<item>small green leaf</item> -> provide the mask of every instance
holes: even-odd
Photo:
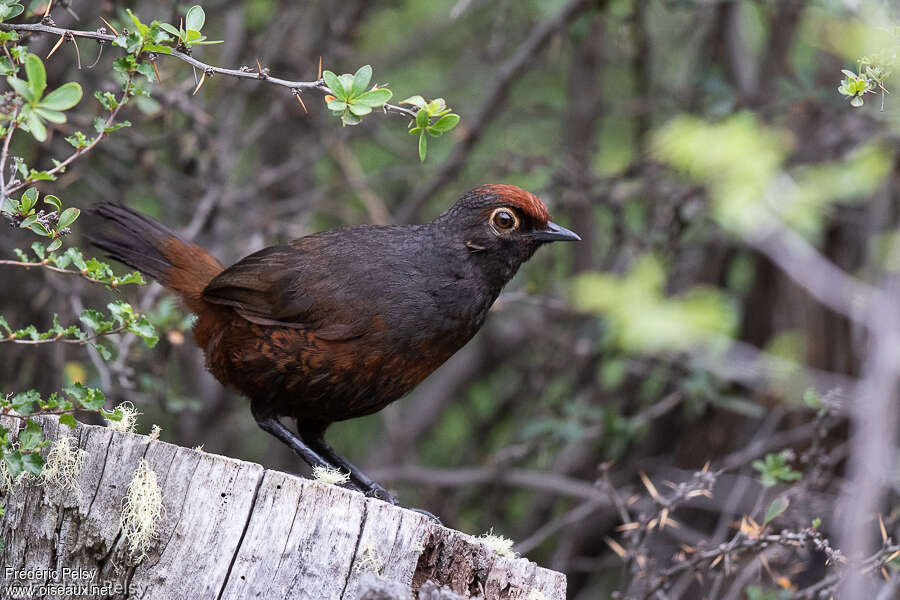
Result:
[[[41,223],[38,221],[34,221],[28,228],[34,233],[42,236],[49,237],[51,236],[51,232]]]
[[[39,453],[35,452],[31,452],[22,456],[22,463],[25,471],[34,475],[39,475],[41,474],[44,463],[43,459]]]
[[[448,114],[439,118],[432,126],[432,128],[439,132],[444,133],[449,131],[456,127],[460,120],[459,115],[453,114]]]
[[[61,213],[58,223],[58,228],[61,229],[69,226],[79,217],[80,213],[80,209],[71,207]]]
[[[62,241],[60,238],[56,238],[48,245],[47,249],[49,252],[53,252],[59,249],[62,245]]]
[[[58,213],[61,209],[61,202],[59,198],[54,195],[46,195],[44,198],[44,203],[54,206]]]
[[[36,140],[40,142],[46,141],[47,137],[47,132],[45,127],[39,116],[33,111],[28,111],[26,115],[25,122],[29,131]]]
[[[36,54],[30,54],[26,57],[25,68],[29,85],[34,93],[33,98],[35,101],[40,99],[46,87],[46,72],[42,61]]]
[[[14,480],[20,476],[24,469],[24,465],[21,452],[17,450],[13,452],[3,452],[3,459],[9,476]]]
[[[390,89],[382,88],[378,88],[362,94],[353,100],[353,104],[360,104],[375,108],[383,106],[393,95]]]
[[[187,12],[185,16],[185,30],[194,30],[198,32],[202,30],[202,28],[205,23],[205,13],[203,9],[200,5],[193,5]]]
[[[366,90],[372,77],[373,71],[371,65],[364,65],[358,69],[353,77],[350,94],[352,98],[362,95]]]
[[[423,129],[428,125],[430,119],[427,110],[423,108],[418,111],[416,115],[416,125]]]
[[[62,123],[66,122],[66,116],[62,112],[50,109],[46,109],[39,105],[33,109],[36,114],[43,119],[55,123]]]
[[[79,83],[75,82],[68,82],[51,92],[40,102],[40,106],[44,108],[59,111],[63,111],[74,107],[81,99],[83,95],[83,90]]]
[[[21,430],[18,435],[18,439],[20,444],[20,448],[24,450],[34,450],[43,440],[43,429],[34,421],[28,418],[25,429]]]
[[[420,160],[422,162],[424,162],[426,156],[427,150],[427,138],[424,131],[420,134],[418,148]]]
[[[22,194],[20,201],[20,214],[27,214],[37,202],[38,196],[38,190],[34,187],[30,187]]]
[[[83,407],[89,410],[98,410],[103,407],[105,400],[105,396],[100,390],[93,388],[88,388],[79,383],[75,383],[62,389],[67,395],[72,396],[74,400]]]
[[[32,102],[34,99],[34,94],[32,89],[25,81],[13,76],[7,77],[7,81],[16,93],[28,102]]]
[[[400,101],[400,104],[410,104],[415,106],[418,108],[425,108],[426,104],[427,104],[424,98],[420,95],[414,95],[404,100]]]
[[[332,72],[327,70],[323,72],[323,78],[326,84],[329,88],[334,96],[339,100],[345,101],[348,99],[348,95],[340,81],[340,79]]]
[[[863,106],[864,102],[863,98],[860,96],[856,96],[852,98],[850,102],[851,106],[858,108],[859,107]]]
[[[339,100],[332,100],[327,103],[327,109],[337,112],[343,112],[348,106],[346,102]]]
[[[789,506],[789,501],[784,497],[780,496],[774,499],[767,509],[764,520],[764,525],[767,524],[785,512]]]
[[[40,261],[45,258],[45,249],[42,243],[37,241],[31,244],[31,248]]]
[[[362,104],[358,104],[354,102],[348,106],[350,111],[355,115],[359,116],[363,116],[372,113],[372,107]]]
[[[68,413],[60,415],[59,420],[60,424],[66,425],[74,430],[77,426],[77,422],[73,416]]]
[[[349,125],[351,126],[359,124],[361,122],[361,118],[348,110],[344,112],[341,116],[342,121],[343,125]]]
[[[168,33],[180,39],[183,37],[180,31],[173,26],[167,23],[159,23],[159,27]]]

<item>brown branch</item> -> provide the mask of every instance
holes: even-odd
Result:
[[[414,218],[429,199],[448,183],[460,172],[472,150],[480,140],[488,123],[500,113],[507,99],[513,83],[526,69],[535,55],[540,52],[556,32],[567,24],[582,10],[591,3],[586,0],[570,0],[555,16],[537,25],[526,40],[511,57],[502,64],[495,75],[489,78],[492,84],[474,118],[468,120],[465,133],[462,139],[454,148],[453,152],[430,182],[414,191],[398,212],[398,222],[407,222]]]
[[[294,94],[298,95],[303,91],[315,91],[325,94],[333,94],[322,79],[311,81],[292,81],[271,76],[265,71],[260,72],[246,67],[239,69],[232,69],[214,66],[203,62],[183,52],[173,49],[169,55],[162,54],[158,56],[172,56],[198,69],[208,77],[214,74],[218,74],[240,79],[254,80],[287,88]],[[100,42],[112,42],[116,37],[99,31],[85,31],[62,28],[39,23],[33,24],[18,24],[0,23],[0,30],[15,31],[26,31],[45,34],[65,36],[71,36],[75,38],[90,39]],[[384,104],[384,111],[402,115],[415,119],[416,112],[408,108],[390,104]]]
[[[37,262],[28,262],[8,260],[0,260],[0,266],[13,266],[22,267],[28,269],[34,267],[46,269],[54,272],[73,275],[77,275],[90,282],[113,285],[114,284],[90,276],[85,272],[62,268],[52,265],[45,261]]]

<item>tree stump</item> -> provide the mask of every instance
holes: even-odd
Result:
[[[80,493],[63,494],[28,477],[0,496],[6,510],[1,518],[3,597],[14,597],[23,588],[33,589],[34,597],[155,598],[275,599],[280,598],[397,600],[420,597],[543,600],[564,600],[566,583],[563,574],[544,569],[525,559],[500,556],[471,536],[436,524],[423,515],[338,487],[263,468],[259,465],[169,444],[141,435],[117,432],[105,427],[80,425],[73,431],[53,418],[40,418],[47,440],[70,434],[89,455],[77,481]],[[155,540],[142,558],[135,555],[121,529],[122,499],[142,458],[157,476],[164,508]],[[22,421],[5,416],[1,422],[14,436]]]

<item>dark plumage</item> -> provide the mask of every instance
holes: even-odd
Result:
[[[431,223],[406,226],[363,226],[327,231],[263,249],[226,268],[202,248],[188,242],[151,219],[123,206],[106,203],[91,209],[100,222],[91,241],[117,259],[149,275],[181,295],[198,318],[193,333],[206,355],[207,366],[222,384],[232,386],[251,400],[251,408],[259,425],[292,447],[309,463],[346,468],[359,489],[393,500],[383,489],[334,452],[322,439],[329,423],[375,412],[407,393],[457,351],[477,332],[501,289],[544,242],[579,238],[551,222],[545,206],[532,194],[514,186],[492,185],[474,189]],[[285,428],[278,417],[296,419],[299,437]]]

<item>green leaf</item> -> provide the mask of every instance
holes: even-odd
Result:
[[[157,344],[159,337],[154,327],[143,314],[137,322],[131,325],[128,330],[137,335],[143,340],[146,346],[152,348]]]
[[[63,391],[70,396],[79,404],[83,407],[89,410],[98,410],[103,407],[105,400],[105,396],[100,390],[93,388],[87,388],[80,383],[76,383],[63,389]]]
[[[29,131],[36,140],[40,142],[46,141],[47,137],[47,132],[45,127],[39,116],[33,111],[28,111],[25,119],[25,123]]]
[[[20,201],[20,214],[27,214],[37,202],[38,196],[38,190],[34,187],[29,187],[22,195]]]
[[[73,429],[77,428],[77,422],[73,416],[68,413],[66,413],[59,416],[59,423],[67,426]]]
[[[416,125],[423,129],[428,125],[430,119],[427,110],[423,108],[418,111],[416,115]]]
[[[418,147],[420,162],[424,162],[426,156],[427,150],[427,138],[424,131],[420,134]]]
[[[424,108],[427,104],[424,98],[420,95],[415,95],[403,100],[398,104],[410,104],[415,106],[419,108]]]
[[[22,455],[20,451],[15,451],[11,452],[5,451],[3,454],[3,460],[6,466],[6,468],[10,476],[14,480],[20,476],[24,470],[24,464],[22,459]]]
[[[449,131],[456,127],[460,120],[459,115],[453,114],[448,114],[439,118],[431,127],[435,130],[444,133]]]
[[[39,105],[33,109],[36,114],[43,119],[55,123],[62,123],[66,122],[66,116],[62,112],[54,110],[46,109]]]
[[[27,415],[33,412],[33,405],[40,403],[40,396],[36,390],[32,389],[25,392],[20,393],[13,397],[9,404],[21,415]]]
[[[44,461],[40,454],[36,452],[28,453],[22,456],[22,463],[25,471],[35,475],[40,475],[43,469]]]
[[[30,451],[36,448],[43,440],[43,429],[34,421],[29,418],[26,422],[26,427],[18,433],[18,438],[21,449]]]
[[[373,109],[369,106],[361,104],[358,104],[354,102],[354,103],[348,105],[349,110],[355,115],[359,116],[363,116],[371,113]]]
[[[85,326],[99,334],[109,330],[113,328],[113,322],[105,319],[103,314],[93,309],[84,309],[78,319],[85,325]]]
[[[332,100],[327,103],[327,109],[337,112],[343,112],[348,106],[346,102],[339,100]]]
[[[205,21],[205,14],[203,8],[199,5],[193,5],[187,12],[185,16],[185,29],[190,30],[201,31]]]
[[[1,327],[6,331],[7,335],[11,333],[12,331],[8,323],[5,318],[1,314],[0,316],[0,327]]]
[[[339,100],[345,101],[348,99],[348,95],[338,77],[332,72],[327,70],[323,72],[323,78],[326,84],[329,88],[334,96]]]
[[[183,37],[180,31],[173,26],[167,23],[160,23],[159,26],[163,30],[179,39]]]
[[[764,525],[767,524],[785,512],[789,506],[789,502],[787,498],[780,496],[773,500],[766,511],[764,521]]]
[[[353,100],[353,104],[362,104],[374,108],[381,107],[392,97],[393,93],[389,89],[383,88],[378,88],[362,94]]]
[[[39,260],[43,260],[45,257],[45,249],[42,243],[36,241],[32,243],[30,247],[35,254]]]
[[[852,98],[850,102],[851,106],[858,108],[859,107],[863,106],[864,102],[863,98],[861,96],[857,96]]]
[[[61,247],[62,243],[62,239],[58,238],[56,238],[48,245],[47,250],[51,252],[58,250]]]
[[[79,83],[75,82],[69,82],[50,92],[40,103],[40,107],[58,111],[63,111],[74,107],[81,99],[83,95],[83,90]]]
[[[79,217],[80,213],[80,209],[72,207],[62,212],[59,218],[58,224],[58,228],[61,229],[69,226]]]
[[[356,97],[362,95],[366,90],[372,77],[373,71],[371,65],[364,65],[358,69],[353,77],[351,89],[351,97]]]
[[[28,228],[34,233],[41,236],[50,237],[51,233],[43,224],[38,221],[34,221]]]
[[[7,77],[7,81],[16,93],[28,102],[32,102],[34,99],[34,94],[31,87],[24,81],[14,76]]]
[[[36,54],[28,54],[25,63],[25,68],[29,84],[34,94],[33,98],[35,101],[40,99],[46,87],[46,72],[42,61]]]
[[[44,203],[54,206],[57,212],[61,211],[61,202],[59,198],[54,195],[46,195],[44,198]]]
[[[361,122],[361,118],[348,110],[344,112],[341,116],[341,118],[343,125],[349,125],[351,126],[359,124]]]

